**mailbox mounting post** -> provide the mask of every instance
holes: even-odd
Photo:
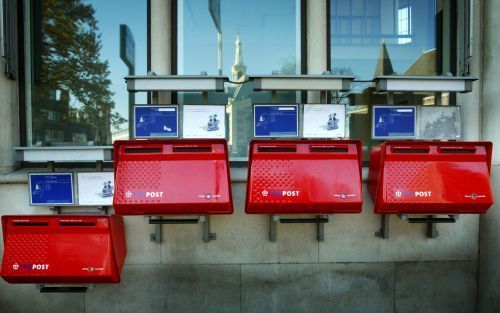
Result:
[[[439,233],[437,230],[437,224],[442,223],[455,223],[459,219],[459,215],[448,215],[448,217],[436,217],[436,215],[423,216],[415,217],[411,217],[405,214],[401,214],[397,216],[403,221],[406,221],[411,224],[418,223],[423,223],[427,224],[427,237],[433,239],[438,237]],[[385,239],[389,238],[389,222],[390,214],[381,214],[381,226],[380,230],[375,233],[375,236]]]
[[[150,240],[159,244],[162,242],[162,235],[161,226],[169,224],[195,224],[202,223],[202,230],[203,234],[202,238],[204,242],[209,242],[212,240],[216,240],[216,233],[210,233],[210,222],[209,215],[201,215],[194,218],[170,218],[166,219],[161,217],[149,217],[149,224],[155,225],[155,232],[150,234]]]
[[[324,242],[324,224],[330,222],[331,219],[333,219],[333,215],[319,215],[315,218],[284,218],[277,215],[272,214],[270,217],[270,228],[269,233],[271,242],[276,242],[277,236],[277,227],[278,223],[286,224],[295,223],[307,223],[316,224],[317,228],[317,240],[320,242]]]

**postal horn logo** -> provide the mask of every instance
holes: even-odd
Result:
[[[395,193],[396,197],[401,197],[402,196],[402,192],[399,190],[398,189]]]
[[[262,192],[262,196],[265,197],[266,197],[270,194],[269,193],[267,190],[263,190]]]
[[[127,191],[125,195],[126,195],[127,199],[128,198],[132,197],[132,192],[131,191]]]
[[[14,263],[12,266],[13,270],[18,270],[19,268],[19,264],[18,263]]]

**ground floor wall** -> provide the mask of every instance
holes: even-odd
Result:
[[[308,224],[278,225],[277,242],[269,242],[269,216],[244,214],[245,182],[233,182],[234,215],[211,218],[211,231],[217,232],[217,240],[207,243],[202,242],[201,225],[163,225],[163,244],[150,242],[149,235],[155,229],[142,217],[125,217],[128,253],[121,283],[117,285],[98,285],[84,294],[39,294],[33,285],[14,285],[0,282],[0,312],[250,312],[476,312],[478,279],[479,217],[462,215],[456,224],[438,225],[439,237],[435,239],[427,238],[425,226],[407,223],[391,216],[390,238],[386,240],[373,236],[380,226],[379,217],[374,214],[372,203],[365,188],[363,213],[358,215],[335,215],[330,223],[325,225],[325,241],[320,243],[316,239],[315,226]],[[3,179],[11,183],[0,185],[0,206],[2,214],[49,214],[48,208],[29,207],[27,184],[23,182],[26,172],[17,172]],[[495,169],[493,176],[494,188],[500,186],[500,173]],[[4,246],[0,245],[0,255]]]

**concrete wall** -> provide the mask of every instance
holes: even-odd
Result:
[[[498,276],[500,215],[496,206],[480,220],[478,216],[462,216],[456,224],[438,225],[439,237],[431,240],[425,236],[425,226],[405,223],[391,216],[390,238],[385,240],[373,236],[380,226],[380,218],[373,213],[373,204],[364,187],[364,213],[357,215],[337,215],[325,227],[325,243],[316,241],[314,225],[303,224],[279,225],[277,243],[268,241],[269,220],[267,216],[245,215],[244,208],[246,182],[244,169],[234,169],[232,173],[235,210],[234,215],[212,217],[211,230],[217,233],[217,241],[202,243],[201,225],[162,225],[164,240],[162,244],[151,242],[148,235],[155,230],[143,217],[125,217],[128,253],[120,285],[97,285],[85,294],[39,294],[33,285],[12,285],[0,280],[0,312],[251,312],[476,312],[478,289],[482,312],[499,312],[498,295],[500,280]],[[500,94],[492,94],[481,101],[484,91],[495,90],[495,52],[499,49],[494,42],[495,33],[485,32],[485,40],[490,39],[490,47],[484,51],[484,57],[493,59],[487,63],[491,70],[484,73],[471,94],[459,96],[459,103],[464,105],[465,137],[468,141],[496,135],[493,118],[497,109],[494,101]],[[48,208],[29,206],[26,170],[0,175],[0,214],[49,214]],[[161,18],[170,15],[167,2],[151,0],[153,41],[152,69],[161,74],[170,72],[168,33],[169,23]],[[318,74],[323,71],[325,60],[314,56],[326,52],[326,46],[317,44],[324,38],[324,2],[308,1],[308,32],[310,36],[308,66],[310,73]],[[0,122],[17,120],[2,115],[6,107],[15,108],[17,101],[14,96],[3,101],[6,94],[15,92],[15,84],[3,81],[0,77]],[[481,75],[481,43],[478,39],[474,47],[473,73]],[[0,151],[10,157],[13,138],[0,133]],[[500,187],[500,167],[494,166],[492,176],[494,191]],[[495,13],[490,12],[488,28],[499,29]],[[481,22],[476,18],[475,34],[479,37]],[[497,2],[490,0],[484,4],[492,11]],[[481,16],[480,3],[475,1],[476,15]],[[494,85],[481,85],[487,78]],[[318,99],[318,94],[310,94],[310,100]],[[481,124],[481,118],[489,120],[488,124]],[[1,256],[4,243],[0,243]]]
[[[380,221],[372,212],[372,203],[364,189],[365,202],[363,215],[335,215],[333,222],[325,226],[325,242],[317,243],[313,225],[279,225],[277,243],[271,243],[268,239],[269,220],[267,216],[248,216],[244,212],[245,183],[233,183],[235,215],[212,218],[212,231],[217,232],[217,240],[203,244],[200,225],[163,225],[164,242],[160,245],[149,241],[149,234],[155,230],[141,217],[125,217],[128,253],[121,283],[117,285],[98,285],[84,295],[66,294],[39,294],[33,285],[14,285],[0,282],[0,312],[201,312],[417,312],[476,312],[478,217],[465,216],[455,225],[439,226],[440,236],[436,239],[427,239],[423,225],[410,225],[395,218],[391,220],[391,238],[384,240],[374,237]],[[28,186],[24,183],[3,184],[0,189],[0,204],[3,214],[26,214],[49,213],[47,208],[33,208],[28,205]],[[17,173],[19,182],[26,173]],[[0,244],[0,255],[4,248]]]
[[[492,171],[493,187],[495,191],[500,190],[500,133],[498,129],[498,123],[500,116],[500,91],[498,82],[500,78],[500,2],[495,0],[484,0],[483,4],[482,61],[481,79],[482,83],[482,114],[481,118],[482,132],[482,139],[492,141],[495,146]],[[497,203],[490,209],[488,213],[481,217],[480,228],[479,307],[479,312],[484,313],[500,312],[500,209],[498,192],[496,193]]]

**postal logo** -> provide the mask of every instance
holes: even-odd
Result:
[[[49,264],[22,264],[14,263],[12,266],[13,270],[17,270],[16,271],[20,269],[21,270],[48,270],[49,268]]]
[[[160,191],[153,191],[139,192],[135,192],[127,191],[124,195],[128,198],[135,197],[144,198],[163,198],[164,194],[164,192]]]
[[[432,196],[432,192],[430,191],[402,191],[398,189],[398,190],[395,191],[395,195],[397,198],[404,197],[430,197]]]
[[[261,193],[263,197],[269,197],[267,196],[276,197],[299,197],[300,195],[300,190],[288,190],[278,189],[275,189],[271,190],[263,190]]]

